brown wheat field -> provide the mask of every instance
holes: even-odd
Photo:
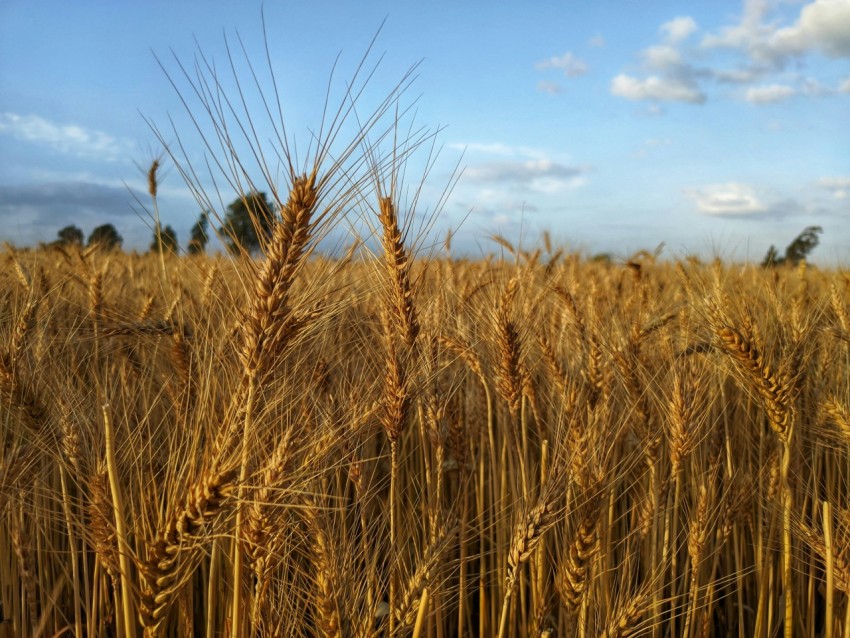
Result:
[[[847,487],[850,468],[850,281],[846,274],[809,267],[782,269],[658,262],[646,253],[625,264],[594,263],[547,247],[478,261],[408,258],[390,199],[375,207],[383,226],[383,251],[354,250],[341,259],[311,257],[299,237],[299,216],[309,216],[312,188],[309,178],[296,181],[263,259],[136,256],[88,249],[8,250],[2,255],[0,463],[0,589],[4,636],[702,636],[850,636],[850,506]]]
[[[274,199],[275,214],[257,255],[138,255],[68,244],[0,253],[0,636],[460,638],[770,636],[850,636],[850,276],[839,270],[660,260],[645,252],[617,262],[594,261],[552,245],[547,235],[530,251],[498,237],[491,258],[465,259],[426,243],[432,227],[414,214],[420,190],[403,188],[406,159],[432,142],[430,134],[401,133],[403,82],[372,110],[352,106],[362,91],[354,81],[297,160],[281,130],[275,156],[261,142],[237,98],[224,104],[215,78],[197,81],[199,131],[208,148],[224,151],[219,167],[242,197],[261,187]],[[371,231],[336,253],[319,249],[353,215]],[[198,177],[172,144],[165,158],[207,203]],[[155,212],[158,160],[147,175]]]

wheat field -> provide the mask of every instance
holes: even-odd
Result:
[[[479,261],[408,258],[389,199],[376,207],[385,228],[383,252],[353,251],[344,259],[310,257],[297,245],[298,211],[309,208],[311,187],[308,179],[297,181],[290,197],[293,233],[276,232],[279,250],[258,261],[124,255],[77,248],[3,253],[2,429],[0,577],[4,635],[153,636],[691,636],[850,635],[850,515],[847,485],[850,466],[850,333],[847,274],[807,267],[773,270],[717,264],[656,262],[646,253],[623,265],[591,262],[547,247]]]
[[[277,129],[280,148],[266,150],[238,99],[224,103],[216,77],[194,83],[201,140],[226,154],[218,167],[243,197],[262,185],[273,197],[277,213],[258,255],[138,255],[72,245],[3,250],[0,262],[0,636],[515,637],[850,636],[850,275],[811,266],[767,268],[718,261],[662,261],[646,251],[620,261],[595,261],[552,245],[547,235],[530,251],[498,236],[491,256],[470,260],[428,245],[430,226],[414,213],[421,190],[404,188],[406,161],[431,143],[432,136],[401,126],[404,81],[372,110],[357,106],[363,86],[352,80],[336,113],[331,109],[297,161],[285,131]],[[353,215],[370,233],[335,253],[319,249]],[[166,158],[212,209],[214,201],[173,143]],[[157,159],[148,186],[156,209]]]

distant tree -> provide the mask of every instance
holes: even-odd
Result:
[[[83,231],[75,225],[68,225],[57,232],[58,239],[58,243],[64,245],[75,245],[80,246],[83,244],[84,236]]]
[[[111,250],[116,249],[120,249],[123,242],[123,239],[112,224],[105,224],[95,228],[89,236],[87,244],[91,246],[97,245],[104,249]]]
[[[769,267],[773,267],[778,265],[782,263],[784,259],[778,252],[774,245],[771,245],[766,255],[760,265],[765,268]]]
[[[237,254],[243,250],[252,253],[258,251],[264,241],[270,238],[274,223],[274,209],[272,204],[268,201],[265,193],[254,191],[236,199],[227,208],[223,225],[219,229],[226,244],[231,253]]]
[[[822,228],[818,226],[809,226],[799,235],[794,240],[785,250],[785,261],[789,262],[794,266],[805,260],[810,252],[818,245],[819,241],[818,234],[823,232]]]
[[[775,247],[771,245],[765,257],[761,263],[762,267],[772,267],[784,264],[797,265],[801,262],[806,260],[809,254],[819,243],[819,239],[818,235],[823,232],[821,226],[809,226],[802,231],[789,245],[785,250],[784,256],[780,256]]]
[[[187,248],[189,255],[204,254],[208,239],[209,211],[202,211],[197,221],[192,227],[190,231],[190,240]]]
[[[178,253],[178,242],[176,233],[170,225],[167,225],[160,230],[158,226],[154,230],[154,234],[152,243],[150,247],[151,252],[166,252],[174,254]]]

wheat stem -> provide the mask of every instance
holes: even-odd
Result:
[[[418,638],[421,636],[425,623],[425,619],[427,611],[429,599],[429,591],[427,587],[422,590],[417,616],[413,632],[413,638]]]
[[[107,465],[116,531],[120,569],[121,591],[121,610],[123,617],[123,630],[128,638],[136,636],[132,597],[130,552],[124,518],[124,508],[119,479],[114,443],[114,433],[110,413],[110,404],[104,404],[102,408]]]
[[[825,572],[826,580],[825,603],[825,620],[824,638],[833,638],[834,624],[835,619],[834,610],[834,567],[832,519],[831,507],[829,501],[822,501],[822,515],[824,535],[825,555]]]
[[[244,555],[241,540],[244,513],[243,492],[248,469],[248,462],[256,396],[256,377],[252,374],[249,378],[243,425],[239,473],[238,479],[236,513],[234,527],[234,535],[232,552],[233,595],[231,609],[231,631],[230,635],[234,638],[242,638],[243,634],[242,626],[244,613],[242,598],[243,561]]]

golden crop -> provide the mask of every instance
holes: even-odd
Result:
[[[846,274],[813,268],[779,269],[656,262],[646,255],[624,266],[540,251],[478,261],[410,258],[385,201],[376,206],[384,233],[383,256],[361,249],[340,260],[310,256],[298,246],[298,226],[312,200],[309,180],[295,181],[289,212],[262,261],[186,257],[135,256],[69,248],[3,254],[0,379],[0,540],[3,635],[77,635],[484,636],[774,635],[847,636],[850,625],[850,515],[847,484],[850,459],[850,331]]]

